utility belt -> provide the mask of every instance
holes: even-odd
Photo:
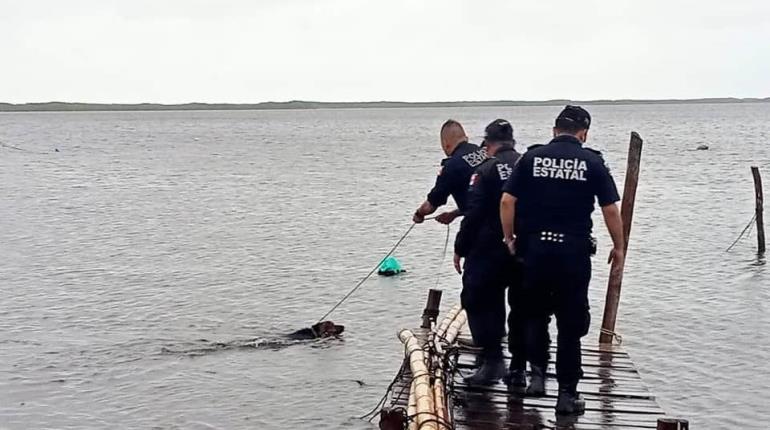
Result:
[[[587,246],[591,256],[595,255],[597,251],[597,239],[592,235],[579,235],[549,230],[543,230],[538,232],[534,232],[527,235],[529,240],[532,244],[537,243],[559,246],[579,246],[577,247]]]

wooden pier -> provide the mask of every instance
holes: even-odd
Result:
[[[389,401],[380,411],[380,428],[386,430],[470,430],[517,429],[526,430],[549,429],[602,430],[635,429],[689,430],[688,421],[667,417],[645,385],[630,358],[613,340],[620,338],[615,331],[624,268],[622,264],[613,264],[610,273],[601,332],[597,344],[584,342],[582,350],[584,376],[578,387],[586,403],[585,413],[578,416],[556,416],[555,409],[558,388],[555,376],[555,343],[551,347],[552,360],[547,369],[546,397],[523,397],[521,391],[510,390],[502,382],[492,386],[468,386],[463,379],[477,368],[477,351],[464,345],[471,344],[469,335],[462,333],[466,318],[460,307],[453,308],[438,325],[437,320],[441,292],[431,289],[420,329],[400,331],[399,337],[405,345],[405,359],[389,391]],[[639,175],[643,141],[637,133],[632,132],[629,147],[628,164],[621,213],[626,253],[630,234]],[[757,169],[753,169],[757,191],[757,222],[760,230],[762,202],[761,184]],[[764,252],[764,235],[762,230],[759,252]]]
[[[405,358],[404,365],[390,389],[388,406],[381,412],[380,429],[417,429],[430,428],[438,430],[547,429],[602,430],[635,429],[689,429],[686,421],[667,417],[643,382],[630,357],[620,346],[612,344],[583,345],[583,377],[578,388],[586,402],[586,412],[580,416],[557,416],[554,409],[558,387],[555,377],[555,344],[551,348],[552,357],[547,374],[547,396],[540,398],[524,397],[520,391],[511,390],[502,382],[492,386],[470,386],[464,383],[463,378],[472,373],[477,366],[477,349],[464,346],[472,340],[463,332],[450,343],[437,348],[449,357],[445,382],[440,385],[448,417],[423,420],[431,426],[417,426],[414,418],[419,414],[409,405],[414,377],[409,365],[409,353]],[[420,350],[426,363],[441,361],[431,355],[442,355],[430,346],[430,342],[440,338],[434,323],[432,330],[420,327],[411,331],[423,346]],[[432,383],[443,378],[431,378]],[[431,411],[420,413],[431,415]]]

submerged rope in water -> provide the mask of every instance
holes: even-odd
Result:
[[[752,227],[756,219],[756,214],[755,214],[733,243],[727,248],[725,252],[728,252],[743,238],[747,231],[749,231]]]
[[[364,277],[338,302],[325,314],[317,321],[319,322],[323,321],[330,315],[356,291],[372,276],[388,257],[390,257],[410,233],[417,224],[413,223],[390,250],[370,272]]]
[[[0,147],[2,147],[18,151],[30,153],[35,154],[40,154],[44,155],[49,153],[46,152],[34,151],[29,150],[19,147],[5,143],[1,141],[0,142]]]

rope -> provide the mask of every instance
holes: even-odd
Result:
[[[745,233],[753,226],[754,222],[756,219],[756,213],[751,219],[744,229],[741,232],[734,242],[725,250],[725,252],[729,252],[744,236]]]
[[[404,373],[406,366],[406,362],[403,362],[402,365],[394,379],[391,382],[387,388],[385,393],[381,399],[373,409],[368,413],[358,418],[364,420],[371,422],[374,417],[381,409],[387,400],[388,395],[392,392],[394,385],[400,380]],[[403,394],[404,390],[403,387],[399,397]]]
[[[622,345],[623,337],[619,334],[613,331],[603,328],[601,328],[600,331],[603,334],[611,336],[614,340],[616,340],[618,345]]]
[[[356,284],[356,286],[352,289],[323,316],[317,321],[319,322],[323,321],[330,315],[354,293],[373,275],[386,259],[392,255],[398,247],[406,238],[417,224],[413,223],[390,250],[370,272]]]
[[[450,226],[448,223],[446,226],[446,235],[441,258],[440,262],[437,269],[436,278],[435,288],[437,289],[440,283],[441,277],[441,273],[447,253],[450,235]]]
[[[48,154],[47,152],[33,151],[29,150],[5,143],[0,141],[0,147],[2,147],[19,151],[24,152],[35,154]]]
[[[433,412],[419,412],[411,416],[408,416],[408,420],[411,421],[415,420],[416,417],[420,415],[427,415],[433,417],[425,421],[418,427],[418,429],[424,426],[429,423],[435,423],[442,427],[447,428],[445,429],[453,430],[454,426]]]

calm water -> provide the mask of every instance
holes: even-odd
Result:
[[[332,317],[349,328],[342,340],[272,349],[234,349],[199,354],[169,353],[205,347],[208,341],[225,342],[259,338],[267,340],[315,321],[374,265],[410,224],[410,215],[431,185],[441,156],[436,130],[448,116],[461,120],[475,137],[492,118],[511,119],[522,145],[545,142],[558,107],[510,108],[217,112],[0,114],[0,142],[23,149],[0,148],[0,428],[232,428],[367,429],[375,427],[357,419],[376,404],[401,361],[396,329],[416,325],[427,289],[434,286],[445,230],[435,222],[419,226],[396,253],[410,272],[399,278],[373,279]],[[724,251],[753,215],[752,164],[762,166],[770,189],[770,104],[741,105],[595,106],[591,145],[603,151],[618,181],[622,182],[629,131],[637,130],[647,141],[618,329],[644,377],[668,412],[691,419],[696,429],[765,428],[770,418],[770,268],[756,259],[754,235],[728,253]],[[600,319],[608,269],[596,258],[591,292],[595,324]],[[447,258],[440,273],[446,308],[458,301],[459,280]],[[610,242],[603,230],[598,230],[603,258]],[[710,151],[691,150],[704,142]],[[595,325],[588,340],[599,335]]]

